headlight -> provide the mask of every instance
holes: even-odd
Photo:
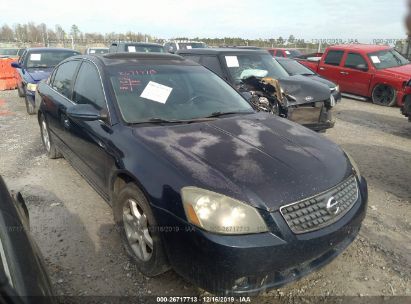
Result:
[[[37,84],[28,83],[27,86],[27,90],[35,92],[37,87]]]
[[[194,187],[184,187],[181,191],[185,212],[189,222],[207,231],[220,234],[236,235],[255,234],[269,231],[267,226],[261,216],[256,209],[242,202],[226,196],[206,190]]]
[[[332,88],[330,88],[330,91],[333,92],[337,91],[338,93],[340,90],[340,88],[338,84],[337,86],[336,86]]]
[[[358,177],[361,177],[361,174],[359,168],[357,164],[352,157],[348,152],[344,151],[351,164],[353,168],[353,169]]]

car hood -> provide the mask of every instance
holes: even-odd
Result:
[[[336,145],[322,136],[290,121],[264,113],[260,113],[231,118],[220,119],[209,122],[169,126],[136,127],[133,132],[137,140],[160,158],[165,159],[172,164],[173,168],[188,177],[186,186],[196,186],[227,195],[245,202],[255,207],[275,212],[283,205],[309,197],[324,191],[336,185],[352,174],[352,169],[343,151]]]
[[[411,64],[408,64],[406,65],[395,67],[379,70],[378,69],[378,74],[381,75],[383,75],[395,78],[404,80],[405,81],[409,81],[411,78]]]
[[[38,82],[41,80],[48,78],[51,73],[53,69],[53,68],[36,69],[30,68],[32,69],[26,69],[25,72],[25,76],[30,78],[32,81],[37,83]]]
[[[311,80],[316,81],[327,86],[328,88],[333,89],[337,86],[336,84],[318,75],[314,75],[316,74],[312,75],[303,75],[306,77]]]
[[[328,86],[324,84],[301,75],[296,75],[285,78],[279,79],[280,86],[284,91],[287,94],[292,96],[296,99],[295,104],[302,104],[328,100],[330,97],[330,90]]]

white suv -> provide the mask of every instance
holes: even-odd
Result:
[[[182,41],[176,40],[174,41],[169,41],[164,44],[164,46],[165,50],[171,53],[175,53],[179,50],[184,50],[198,48],[207,48],[207,46],[204,42],[196,41]]]

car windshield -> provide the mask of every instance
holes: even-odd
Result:
[[[17,55],[18,53],[18,49],[0,49],[0,55],[4,55],[8,56],[13,55]]]
[[[290,50],[286,51],[286,52],[289,58],[295,58],[300,56],[303,54],[300,51],[296,50]]]
[[[150,45],[128,44],[126,47],[126,51],[129,52],[150,52],[163,53],[165,52],[163,46],[159,45]]]
[[[108,49],[104,48],[92,48],[90,49],[89,50],[89,54],[104,54],[108,53]]]
[[[26,68],[50,68],[54,67],[62,61],[72,56],[80,54],[76,51],[64,50],[59,51],[53,50],[54,51],[49,50],[45,50],[37,51],[34,50],[27,54],[26,58],[25,63]]]
[[[287,72],[277,61],[273,60],[272,56],[268,53],[266,54],[241,54],[225,55],[226,65],[232,77],[237,84],[241,84],[243,81],[245,79],[253,76],[258,78],[269,77],[276,79],[285,78],[289,76]]]
[[[294,60],[278,60],[278,63],[287,71],[290,76],[299,75],[315,75],[315,73],[314,72],[298,62]]]
[[[177,122],[195,120],[228,113],[237,113],[241,114],[254,113],[254,111],[248,102],[228,84],[213,73],[201,66],[161,65],[136,65],[124,63],[107,67],[111,82],[121,114],[127,123],[141,123],[153,120],[164,120]]]
[[[201,48],[206,48],[206,44],[205,43],[197,42],[192,42],[188,43],[179,43],[179,48],[182,50],[192,49]]]
[[[401,66],[411,63],[398,52],[395,50],[391,49],[389,50],[385,50],[368,54],[368,56],[373,64],[378,70],[383,69]]]

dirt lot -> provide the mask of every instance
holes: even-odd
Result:
[[[50,274],[57,294],[62,295],[199,295],[203,293],[171,271],[155,279],[145,278],[130,265],[114,228],[111,209],[103,200],[64,159],[50,161],[43,152],[36,117],[26,115],[24,104],[15,91],[0,92],[0,172],[10,189],[22,192],[30,210],[32,231],[46,259]],[[369,184],[369,209],[360,236],[348,250],[328,266],[298,282],[281,289],[273,291],[268,295],[321,296],[411,295],[411,131],[411,123],[401,116],[398,108],[384,108],[360,101],[344,100],[336,109],[338,120],[335,128],[325,135],[346,149],[357,161]]]

